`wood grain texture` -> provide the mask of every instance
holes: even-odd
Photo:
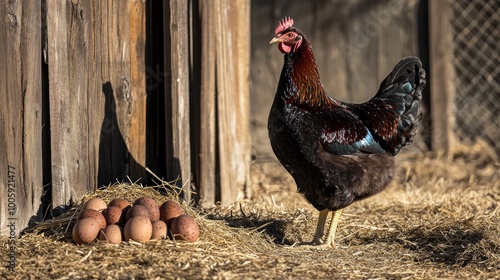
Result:
[[[96,74],[94,84],[96,88],[95,97],[101,117],[96,122],[100,127],[96,130],[99,141],[98,145],[98,186],[105,185],[117,181],[128,181],[128,177],[134,181],[144,176],[145,154],[145,104],[146,100],[145,89],[145,75],[139,58],[144,51],[145,39],[145,33],[140,36],[141,30],[145,29],[144,22],[145,4],[137,1],[115,1],[109,2],[95,1],[92,15],[95,23],[92,30],[96,52],[96,56],[93,67]]]
[[[41,209],[42,181],[42,154],[41,143],[42,116],[41,45],[41,5],[39,1],[5,1],[0,4],[0,16],[3,20],[0,24],[0,69],[0,132],[0,171],[0,221],[1,235],[10,235],[8,224],[14,223],[16,234],[28,226],[30,221],[40,221],[43,216]]]
[[[248,141],[244,138],[249,137],[248,124],[248,72],[250,43],[249,39],[249,1],[234,2],[226,0],[216,1],[215,10],[216,20],[215,24],[216,34],[224,34],[216,37],[216,66],[218,129],[218,135],[220,191],[221,203],[225,205],[232,203],[244,195],[245,186],[248,182],[249,160],[250,155]]]
[[[214,1],[209,0],[205,0],[200,2],[201,8],[201,68],[200,113],[200,132],[199,136],[200,152],[198,160],[199,172],[199,184],[200,198],[204,206],[210,206],[215,204],[216,200],[216,190],[215,186],[216,174],[216,122],[215,113],[216,107],[215,68],[215,55],[216,51],[215,44],[215,39],[216,35],[213,25],[215,17]]]
[[[190,138],[189,95],[189,47],[188,40],[189,36],[188,23],[188,2],[184,0],[170,0],[165,3],[164,8],[165,52],[165,69],[170,72],[170,78],[167,77],[165,86],[166,96],[166,101],[165,108],[166,112],[167,156],[167,178],[171,180],[179,178],[178,185],[185,186],[184,199],[189,201],[191,197],[191,161]]]
[[[230,42],[233,53],[233,64],[235,68],[234,74],[234,88],[233,92],[234,98],[234,108],[236,116],[236,125],[233,129],[235,130],[235,140],[232,144],[234,145],[234,157],[232,160],[232,173],[236,176],[235,181],[236,185],[231,187],[236,187],[240,195],[248,198],[252,196],[252,190],[250,186],[250,170],[251,148],[250,123],[250,63],[251,43],[249,34],[251,34],[250,23],[250,0],[243,1],[230,1],[229,4],[230,13],[228,14],[230,26],[234,35],[232,42]],[[227,201],[229,204],[235,201]]]
[[[128,44],[130,47],[130,53],[129,57],[130,63],[130,99],[126,117],[128,126],[125,139],[130,154],[138,164],[130,165],[130,174],[134,177],[143,179],[146,175],[144,167],[146,160],[146,115],[147,105],[145,55],[146,33],[146,9],[144,1],[128,1],[129,25],[129,32]]]
[[[450,19],[450,14],[451,10],[449,1],[429,1],[429,17],[430,63],[430,83],[429,83],[431,95],[432,141],[432,149],[437,150],[445,151],[455,144],[454,133],[452,132],[454,119],[453,106],[454,98],[453,71],[452,34]]]
[[[50,117],[52,172],[52,199],[53,207],[57,207],[69,203],[72,198],[72,184],[76,182],[87,182],[86,178],[82,178],[83,173],[78,173],[79,165],[81,158],[80,152],[74,143],[77,137],[80,137],[80,131],[72,131],[73,128],[77,129],[77,125],[70,122],[85,119],[80,117],[78,113],[80,108],[78,97],[85,98],[81,95],[77,96],[70,95],[74,91],[70,89],[68,41],[67,36],[68,32],[66,7],[67,1],[47,0],[47,23],[48,49],[49,79],[50,96],[49,97]],[[84,188],[74,188],[80,190],[82,194],[88,189]]]

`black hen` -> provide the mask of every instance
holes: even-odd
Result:
[[[312,244],[319,245],[333,246],[336,226],[342,209],[355,201],[375,194],[387,187],[394,175],[394,156],[406,145],[410,144],[417,131],[422,114],[420,110],[421,93],[426,83],[424,70],[418,57],[406,57],[397,64],[389,75],[382,83],[376,95],[370,101],[360,104],[351,104],[334,99],[327,94],[321,83],[313,52],[310,43],[301,30],[292,26],[294,21],[289,18],[281,21],[270,43],[278,42],[278,48],[284,55],[284,63],[277,90],[268,121],[268,131],[273,150],[279,160],[295,180],[298,189],[315,208],[321,211],[316,232]],[[330,211],[335,211],[331,222],[326,241],[322,240],[327,216]]]

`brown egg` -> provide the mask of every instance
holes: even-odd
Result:
[[[106,221],[107,226],[108,225],[117,224],[119,225],[124,224],[125,219],[125,215],[122,215],[123,211],[119,207],[115,206],[108,206],[108,208],[104,209],[102,213]]]
[[[126,224],[124,230],[124,241],[128,241],[131,239],[138,242],[144,242],[150,240],[152,235],[153,229],[152,224],[148,216],[135,216],[130,219]]]
[[[173,236],[176,240],[184,240],[190,242],[194,242],[198,240],[199,236],[199,229],[198,225],[194,219],[190,215],[183,214],[173,220],[170,228]]]
[[[78,244],[90,244],[95,240],[99,233],[100,229],[100,225],[95,219],[91,218],[84,218],[78,221],[77,221],[73,228],[72,232],[73,240]]]
[[[105,202],[100,198],[95,197],[87,201],[84,205],[82,209],[93,209],[99,211],[100,211],[104,210],[107,206]]]
[[[159,220],[152,222],[153,231],[151,239],[157,239],[159,240],[168,239],[168,232],[166,223],[160,220]]]
[[[132,217],[141,216],[145,216],[149,217],[150,213],[147,207],[142,205],[135,205],[128,209],[128,210],[126,214],[126,218],[125,221],[127,221],[131,219]]]
[[[120,244],[122,240],[122,233],[123,229],[119,226],[115,224],[110,224],[112,225],[105,226],[107,227],[100,231],[99,236],[99,240],[106,240],[110,243],[115,244]]]
[[[92,218],[96,220],[99,223],[100,229],[104,229],[106,226],[106,220],[102,213],[96,210],[92,209],[84,209],[82,210],[81,210],[76,220],[78,221],[84,218]]]
[[[108,205],[109,206],[115,206],[123,210],[124,209],[128,206],[131,206],[131,204],[128,200],[121,198],[115,198],[117,199],[113,199]]]
[[[160,212],[160,220],[164,221],[170,229],[170,226],[173,220],[177,217],[185,213],[177,202],[171,200],[167,200],[169,201],[165,201],[159,208]]]
[[[149,217],[152,222],[160,219],[160,216],[159,209],[158,205],[154,199],[150,197],[145,196],[136,200],[133,204],[134,206],[138,205],[142,205],[148,208],[149,212],[150,212]]]

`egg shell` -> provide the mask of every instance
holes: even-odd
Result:
[[[150,240],[152,235],[153,229],[152,224],[148,216],[135,216],[130,219],[126,224],[124,230],[124,240],[126,241],[133,240],[139,242],[144,242]]]
[[[126,221],[127,221],[134,217],[139,216],[147,216],[149,219],[149,211],[147,207],[142,205],[135,205],[128,209],[128,210],[126,214]]]
[[[152,222],[153,231],[151,239],[155,239],[160,240],[168,239],[168,229],[166,223],[160,220],[159,220]]]
[[[99,240],[106,240],[110,243],[115,244],[120,244],[122,240],[123,236],[123,229],[119,226],[115,224],[110,224],[112,225],[105,226],[107,227],[100,231],[99,236],[98,235]]]
[[[78,221],[84,218],[92,218],[96,220],[99,223],[100,229],[104,229],[106,226],[106,220],[102,213],[96,210],[92,209],[84,209],[82,210],[81,210],[76,220]]]
[[[107,206],[105,202],[105,201],[100,198],[95,197],[87,201],[84,205],[82,209],[95,209],[93,210],[101,211],[108,207]]]
[[[108,207],[110,206],[114,206],[119,208],[123,210],[124,209],[129,206],[131,206],[131,203],[127,200],[123,198],[116,198],[109,202]]]
[[[159,209],[160,211],[160,220],[164,221],[167,225],[170,228],[172,221],[176,218],[185,213],[177,202],[170,200],[163,202]]]
[[[142,205],[148,208],[148,209],[150,213],[149,214],[150,219],[152,222],[160,219],[160,214],[158,205],[154,199],[150,197],[146,196],[139,198],[134,202],[134,206],[138,205]]]
[[[95,219],[91,218],[83,218],[75,223],[72,233],[73,239],[77,244],[90,244],[95,240],[99,233],[100,229],[100,225]]]
[[[184,214],[174,219],[171,225],[171,232],[175,240],[184,240],[190,242],[194,242],[198,240],[199,236],[199,229],[198,225],[194,219],[188,215]]]
[[[124,223],[125,219],[125,215],[121,215],[123,214],[123,210],[116,206],[108,206],[108,208],[104,209],[102,213],[106,221],[106,224],[109,225],[116,224],[120,225]]]

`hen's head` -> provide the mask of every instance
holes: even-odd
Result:
[[[301,31],[293,26],[294,21],[290,17],[282,19],[275,31],[275,36],[270,40],[269,44],[278,42],[278,46],[279,50],[283,53],[287,53],[294,52],[298,49],[304,40],[304,36]]]

